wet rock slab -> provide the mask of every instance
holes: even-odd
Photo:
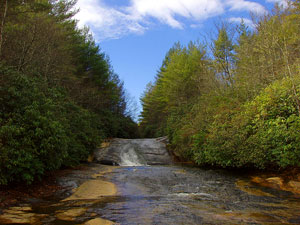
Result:
[[[115,170],[111,177],[111,181],[117,185],[120,197],[116,201],[108,202],[106,206],[100,210],[104,216],[103,218],[118,222],[121,224],[135,224],[139,225],[154,224],[299,224],[300,200],[290,192],[275,189],[258,185],[252,181],[250,177],[221,170],[206,170],[197,168],[183,167],[173,166],[121,167]],[[280,179],[270,179],[269,182],[274,181],[275,184],[280,183]]]
[[[60,178],[60,183],[66,186],[67,192],[59,199],[52,199],[42,202],[33,202],[2,210],[3,215],[0,211],[0,224],[41,224],[45,225],[60,224],[120,224],[124,225],[173,224],[277,224],[299,224],[300,200],[293,193],[259,185],[253,181],[250,177],[221,170],[202,169],[172,165],[163,166],[113,167],[91,163],[83,166],[78,169],[70,171]],[[280,179],[267,176],[264,180],[276,187],[282,183]],[[297,186],[298,182],[290,184]]]
[[[45,225],[56,224],[116,224],[110,221],[102,219],[100,213],[96,214],[90,210],[94,204],[101,208],[104,203],[105,205],[106,198],[113,198],[117,193],[117,189],[115,185],[107,180],[106,175],[119,167],[113,167],[90,163],[90,164],[83,165],[75,169],[65,169],[62,177],[57,177],[57,181],[63,188],[53,196],[42,199],[25,199],[15,206],[3,209],[0,208],[0,224],[41,224]]]
[[[133,167],[127,166],[120,167],[106,166],[94,163],[90,163],[68,171],[57,180],[66,190],[57,194],[59,198],[54,197],[43,201],[30,201],[0,211],[0,224],[41,224],[45,225],[60,224],[122,224],[126,225],[171,224],[282,224],[299,224],[300,200],[295,191],[299,186],[299,180],[295,179],[288,181],[276,176],[250,176],[223,170],[204,169],[174,165],[152,166],[137,166]],[[162,140],[152,139],[131,140],[115,139],[108,145],[104,146],[102,154],[106,151],[106,158],[113,156],[110,160],[117,160],[113,163],[118,163],[122,160],[130,158],[148,163],[169,163],[170,158],[165,148],[165,144]]]
[[[95,161],[107,165],[120,165],[127,166],[126,163],[131,167],[130,163],[138,165],[167,165],[172,164],[172,160],[170,155],[166,148],[167,138],[157,138],[155,139],[113,139],[109,145],[102,148],[97,149],[94,153]]]

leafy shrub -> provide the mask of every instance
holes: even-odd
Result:
[[[239,167],[252,166],[260,168],[264,168],[268,166],[274,166],[283,168],[289,166],[300,166],[300,138],[299,134],[300,126],[300,119],[295,98],[299,98],[299,93],[297,97],[293,92],[294,82],[298,84],[298,91],[300,86],[300,82],[287,79],[277,81],[265,89],[252,101],[243,105],[241,109],[237,108],[235,110],[223,111],[217,114],[214,118],[214,122],[211,126],[203,144],[203,135],[195,136],[195,159],[198,164],[210,164],[225,167]]]
[[[54,87],[49,87],[45,81],[41,78],[32,78],[25,75],[10,71],[1,66],[0,70],[2,82],[0,88],[0,104],[1,108],[0,115],[0,141],[1,145],[0,164],[0,184],[6,184],[13,181],[25,181],[30,184],[34,179],[42,176],[46,171],[58,169],[63,165],[76,165],[82,160],[86,159],[87,155],[101,142],[100,126],[97,122],[97,118],[68,100],[61,89]]]
[[[87,159],[90,154],[94,151],[101,141],[104,136],[102,129],[103,128],[98,115],[91,113],[88,111],[83,109],[71,102],[67,102],[63,104],[64,111],[64,120],[65,118],[64,126],[67,132],[69,138],[68,149],[68,157],[64,160],[63,165],[68,166],[74,166]]]

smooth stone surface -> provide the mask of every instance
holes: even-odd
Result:
[[[170,155],[166,147],[167,139],[165,138],[158,138],[154,139],[113,139],[109,145],[102,145],[105,147],[97,149],[94,153],[95,159],[96,162],[107,165],[120,165],[127,166],[126,161],[124,164],[124,159],[130,162],[130,157],[134,157],[133,161],[137,163],[132,165],[134,166],[141,165],[168,165],[172,164],[172,160]],[[132,166],[130,163],[129,162],[128,166]]]
[[[275,185],[278,185],[280,188],[283,184],[283,180],[279,177],[270,177],[272,178],[267,178],[266,181]]]
[[[117,190],[114,184],[113,183],[101,180],[90,180],[85,182],[74,191],[76,192],[69,197],[62,201],[79,200],[96,199],[105,196],[112,196],[116,194]]]
[[[288,184],[291,188],[293,192],[298,193],[300,194],[300,182],[296,181],[289,181]]]
[[[75,209],[70,209],[65,211],[61,211],[56,214],[56,217],[61,220],[68,221],[73,221],[78,217],[84,214],[87,210],[88,209],[82,208],[73,208]]]
[[[5,210],[4,210],[2,215],[0,215],[0,224],[38,224],[40,219],[47,215],[40,214],[38,215],[36,214],[31,212],[32,208],[30,207],[24,206],[26,207],[10,207],[9,209]]]
[[[100,218],[95,218],[97,219],[93,219],[83,224],[86,225],[110,225],[117,224],[112,222],[111,221]]]

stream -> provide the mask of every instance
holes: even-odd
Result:
[[[163,224],[268,224],[300,224],[300,197],[295,193],[257,184],[247,175],[230,172],[223,170],[203,169],[165,163],[168,165],[159,165],[154,161],[157,156],[161,162],[171,162],[166,158],[170,157],[160,140],[130,140],[118,139],[106,148],[109,160],[103,154],[93,163],[87,164],[76,170],[70,170],[65,176],[58,178],[61,185],[66,188],[50,198],[44,199],[30,199],[19,205],[3,210],[0,219],[0,224],[59,224],[63,225],[80,224],[120,224],[124,225]],[[117,158],[111,157],[119,148],[123,149]],[[96,162],[101,160],[107,164],[115,164],[123,166],[113,166],[103,165]]]

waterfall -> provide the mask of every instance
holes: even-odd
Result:
[[[130,148],[126,151],[124,152],[120,155],[121,163],[120,161],[120,166],[141,166],[146,165],[145,161],[137,152],[134,148]]]
[[[167,149],[165,144],[162,139],[115,139],[106,147],[97,149],[94,154],[95,156],[95,161],[96,161],[102,164],[109,165],[132,166],[158,165],[168,165],[172,163],[172,159]]]

